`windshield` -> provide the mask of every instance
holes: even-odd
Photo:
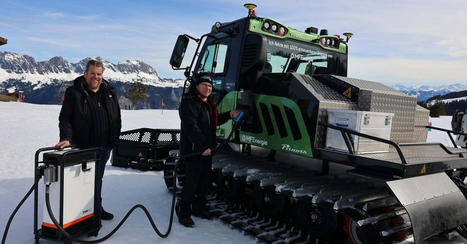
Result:
[[[298,41],[290,40],[282,40],[270,37],[267,37],[267,43],[266,47],[267,55],[267,61],[263,70],[266,73],[274,73],[295,72],[303,74],[334,74],[346,76],[346,55],[325,50],[316,45],[308,45]]]

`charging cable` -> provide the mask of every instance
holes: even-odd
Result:
[[[43,179],[46,185],[45,194],[46,208],[51,219],[60,232],[65,237],[65,241],[75,241],[81,243],[98,243],[106,240],[118,231],[118,230],[133,212],[135,210],[139,208],[143,210],[157,235],[162,238],[167,238],[171,232],[173,221],[174,209],[176,197],[176,179],[173,183],[173,192],[169,224],[166,232],[164,233],[160,232],[148,210],[144,206],[140,204],[133,206],[119,223],[110,233],[103,237],[95,240],[88,240],[74,239],[70,234],[65,231],[55,217],[50,205],[50,184],[56,176],[52,174],[47,174],[47,179]],[[40,170],[40,175],[27,193],[14,210],[10,216],[4,232],[1,244],[5,244],[10,225],[17,212],[36,187],[40,179],[44,174],[44,170],[48,172],[52,171],[44,166],[40,166],[37,170]],[[240,112],[239,115],[234,118],[233,117],[234,125],[227,139],[217,146],[213,151],[214,154],[227,144],[231,138],[234,131],[236,131],[245,112]],[[174,176],[177,180],[177,169],[178,161],[191,157],[201,155],[202,152],[195,153],[184,155],[176,158],[174,166]]]

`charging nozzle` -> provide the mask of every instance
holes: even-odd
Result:
[[[234,122],[237,123],[240,121],[243,116],[244,116],[245,112],[241,111],[240,111],[238,115],[234,118],[233,119]]]
[[[44,170],[44,182],[46,185],[50,185],[51,183],[59,181],[58,180],[57,173],[56,169],[58,169],[54,166],[47,166]]]

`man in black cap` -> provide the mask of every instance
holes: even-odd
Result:
[[[102,205],[101,191],[105,165],[108,159],[112,147],[119,137],[121,126],[121,115],[118,100],[113,88],[102,76],[104,70],[103,63],[99,61],[90,59],[87,63],[84,75],[80,76],[74,80],[74,85],[67,89],[63,98],[63,103],[59,117],[60,141],[56,146],[62,148],[69,146],[71,144],[80,148],[101,147],[102,149],[99,161],[96,162],[96,172],[97,176],[95,189],[97,198],[97,203],[95,207],[95,212],[98,219],[109,220],[113,219],[113,215],[103,210]]]
[[[208,75],[198,74],[192,81],[188,93],[183,96],[179,110],[181,122],[181,156],[196,153],[201,155],[189,157],[184,160],[185,168],[185,177],[182,192],[181,199],[177,204],[177,214],[180,223],[187,227],[193,227],[194,225],[191,215],[209,220],[212,216],[206,207],[206,196],[208,189],[209,179],[209,175],[212,163],[212,151],[216,146],[216,126],[225,123],[231,118],[238,116],[239,111],[233,111],[217,115],[217,109],[210,99],[212,91],[212,80]]]

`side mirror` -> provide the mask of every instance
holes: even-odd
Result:
[[[189,40],[189,38],[184,35],[179,35],[175,44],[170,60],[170,65],[176,68],[178,68],[181,66],[184,56]]]
[[[250,34],[245,37],[243,52],[242,55],[240,75],[241,77],[239,87],[245,89],[251,89],[255,84],[258,79],[262,74],[262,70],[266,63],[266,56],[267,58],[266,49],[266,40],[263,36],[256,34]]]

